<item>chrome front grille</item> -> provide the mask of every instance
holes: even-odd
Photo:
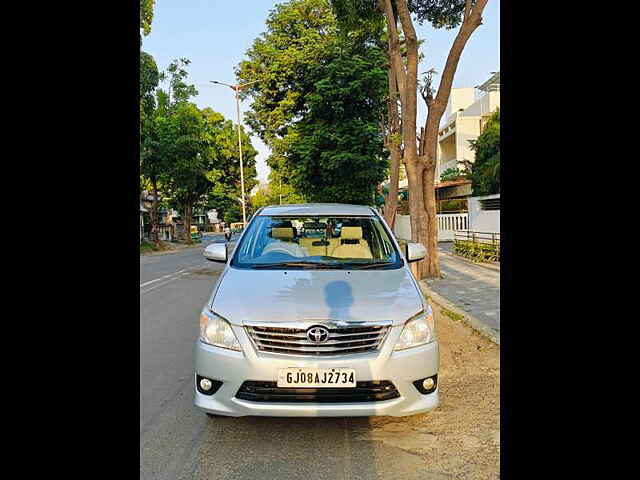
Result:
[[[260,325],[245,325],[246,331],[256,347],[260,351],[285,354],[319,356],[353,354],[374,351],[381,346],[388,331],[389,325],[384,324],[349,326],[317,323],[306,328],[286,327],[276,327]],[[312,342],[307,336],[307,331],[311,328],[320,325],[325,326],[329,332],[328,339],[321,343]]]

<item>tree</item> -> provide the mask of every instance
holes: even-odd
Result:
[[[140,59],[139,101],[140,111],[139,116],[140,136],[139,141],[141,175],[150,181],[154,192],[154,198],[151,215],[151,238],[159,248],[159,238],[157,234],[158,217],[157,212],[157,181],[159,169],[159,158],[157,154],[157,139],[154,135],[154,122],[152,118],[155,110],[154,90],[157,88],[160,77],[155,60],[151,55],[140,50]],[[140,0],[140,28],[145,36],[150,33],[153,16],[153,9],[155,0]],[[140,49],[142,46],[142,34],[140,40]]]
[[[498,109],[488,120],[481,135],[475,140],[470,141],[471,146],[475,153],[475,159],[471,167],[470,165],[473,194],[479,196],[500,193],[500,113]]]
[[[292,184],[299,190],[305,192],[305,197],[312,202],[335,202],[374,205],[376,188],[385,178],[388,167],[388,157],[384,151],[383,139],[379,123],[384,111],[387,90],[384,54],[377,48],[368,48],[361,55],[351,51],[348,55],[338,55],[316,73],[315,91],[307,96],[307,111],[294,128],[295,135],[290,152],[286,159],[290,167]]]
[[[166,152],[167,168],[163,175],[163,179],[166,183],[167,192],[180,212],[184,223],[186,244],[191,244],[190,228],[194,205],[202,200],[212,186],[205,174],[211,168],[209,163],[210,157],[203,151],[207,148],[206,144],[204,118],[197,106],[192,103],[186,102],[176,106],[171,115],[162,119],[162,123],[160,127],[162,143],[167,146]]]
[[[282,182],[305,194],[305,199],[313,201],[339,201],[373,204],[375,186],[383,179],[387,168],[387,154],[383,149],[383,140],[379,127],[386,94],[385,59],[375,41],[376,34],[379,40],[381,29],[370,28],[361,30],[348,37],[340,33],[328,0],[293,0],[275,7],[267,20],[267,32],[257,38],[247,53],[248,60],[241,62],[237,74],[240,81],[247,82],[258,81],[244,91],[254,99],[246,118],[253,131],[270,147],[272,153],[267,162]]]
[[[304,198],[294,190],[293,186],[285,184],[281,185],[272,171],[269,178],[269,183],[265,185],[261,185],[250,199],[251,207],[253,211],[265,206],[271,205],[288,204],[294,204],[305,203]]]
[[[155,99],[154,92],[158,85],[160,77],[154,58],[146,52],[140,51],[140,80],[139,87],[140,109],[140,118],[141,126],[144,122],[145,117],[151,115],[155,107]]]
[[[456,167],[451,167],[442,172],[440,176],[440,181],[444,182],[445,181],[452,181],[457,180],[466,176],[465,172],[464,172]]]
[[[225,120],[223,116],[209,108],[204,108],[203,113],[207,119],[207,126],[210,138],[212,159],[211,168],[207,173],[207,177],[213,185],[207,196],[207,207],[217,209],[220,217],[226,224],[242,220],[241,195],[240,170],[237,125],[229,120]],[[250,137],[241,126],[244,177],[246,190],[250,192],[257,183],[256,158],[258,152],[251,144]]]
[[[153,18],[153,12],[155,0],[140,0],[140,28],[145,36],[149,34],[151,30],[151,25]]]
[[[169,119],[178,106],[187,102],[189,98],[197,93],[194,87],[184,82],[188,74],[186,68],[190,63],[188,59],[183,58],[176,60],[170,64],[166,72],[158,73],[153,57],[141,51],[141,76],[140,89],[141,99],[140,164],[141,173],[150,181],[153,195],[151,216],[151,237],[158,248],[160,241],[157,234],[158,222],[158,182],[166,177],[170,160],[174,147],[173,142],[174,138],[168,134],[167,128]],[[169,92],[158,89],[154,98],[152,92],[160,81],[164,81],[169,77]],[[172,103],[171,99],[171,91],[175,92]]]
[[[481,23],[486,0],[332,0],[332,4],[342,22],[352,25],[374,22],[379,16],[383,16],[386,22],[391,75],[390,79],[399,93],[402,160],[406,168],[409,188],[409,207],[411,219],[412,240],[425,244],[428,254],[424,261],[417,262],[417,278],[440,276],[437,242],[437,224],[435,190],[434,186],[439,122],[446,107],[456,69],[463,50],[471,35]],[[449,52],[435,97],[431,82],[435,73],[432,69],[424,76],[420,91],[428,110],[426,123],[417,134],[417,108],[419,43],[413,22],[412,14],[420,24],[427,20],[435,28],[460,28]],[[404,34],[404,53],[401,49],[399,26]]]
[[[164,169],[163,159],[158,131],[158,119],[157,112],[153,111],[152,114],[147,116],[143,119],[140,137],[140,171],[142,176],[148,180],[153,194],[152,206],[150,218],[151,228],[151,239],[156,245],[158,249],[160,242],[158,234],[158,181]]]

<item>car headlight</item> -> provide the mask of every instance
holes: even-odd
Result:
[[[231,327],[227,321],[205,308],[202,312],[200,318],[200,340],[205,343],[219,347],[238,351],[242,350],[240,345]]]
[[[427,344],[435,340],[435,327],[433,313],[429,306],[427,309],[408,321],[405,325],[399,338],[393,350],[402,350]]]

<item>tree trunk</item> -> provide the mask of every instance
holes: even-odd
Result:
[[[427,278],[440,278],[441,276],[439,261],[437,213],[434,183],[435,178],[435,168],[429,168],[428,166],[423,169],[423,184],[425,212],[426,241],[425,245],[427,249],[428,255],[425,264],[424,276]]]
[[[391,159],[390,170],[390,177],[389,190],[385,202],[384,216],[386,222],[392,230],[393,229],[398,205],[398,188],[399,178],[400,156],[400,150],[398,146],[389,147]]]
[[[409,207],[411,219],[412,235],[412,241],[427,244],[426,215],[423,192],[423,166],[418,155],[418,147],[416,138],[417,124],[417,82],[418,48],[417,36],[411,17],[406,0],[397,0],[396,4],[399,17],[405,37],[406,53],[406,75],[404,79],[404,89],[400,88],[400,93],[402,108],[402,134],[404,147],[403,158],[406,166],[409,189]],[[415,271],[419,280],[424,277],[428,258],[416,263]],[[427,251],[428,256],[432,253]]]
[[[156,249],[160,249],[160,241],[158,231],[158,196],[157,179],[154,175],[151,179],[152,184],[153,196],[152,202],[151,223],[151,240],[154,242]]]
[[[192,241],[190,230],[192,217],[192,212],[193,206],[191,202],[186,202],[184,210],[185,214],[184,217],[185,239],[185,243],[190,246],[193,242]]]
[[[385,143],[390,153],[391,160],[390,165],[390,177],[389,190],[385,199],[385,208],[384,212],[385,220],[393,231],[397,211],[398,201],[398,191],[399,173],[401,157],[401,149],[398,140],[398,135],[400,131],[398,104],[397,76],[392,63],[388,73],[388,86],[389,90],[388,107],[388,133],[386,136]],[[389,57],[393,53],[389,49]]]
[[[428,233],[425,227],[427,225],[426,210],[423,195],[415,193],[423,191],[423,176],[424,168],[422,164],[418,162],[414,162],[414,164],[407,164],[407,175],[409,191],[409,205],[411,228],[411,237],[412,242],[418,242],[423,244],[427,249],[427,255],[426,259],[415,263],[415,268],[414,272],[419,280],[424,277],[426,266],[431,253],[427,246]]]
[[[429,254],[425,264],[424,275],[428,278],[436,278],[441,276],[438,259],[437,240],[438,231],[437,226],[437,215],[435,193],[435,172],[437,164],[437,149],[439,124],[448,101],[455,73],[462,53],[466,44],[474,31],[482,22],[482,14],[488,0],[478,0],[473,6],[471,0],[467,0],[463,16],[463,21],[449,52],[438,89],[436,97],[432,99],[431,92],[422,93],[427,106],[428,114],[420,139],[420,157],[424,166],[422,188],[422,196],[425,207],[425,222],[426,240],[425,245]]]

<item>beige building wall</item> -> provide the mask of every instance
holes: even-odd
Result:
[[[444,115],[444,118],[449,119],[450,116],[462,109],[462,110],[466,109],[475,102],[475,88],[452,88]]]
[[[463,168],[464,161],[474,162],[476,153],[471,149],[469,141],[474,140],[480,135],[483,127],[489,117],[500,105],[500,90],[487,92],[476,100],[475,95],[475,88],[458,88],[452,90],[444,117],[445,119],[439,130],[438,149],[438,161],[436,171],[436,181],[438,182],[442,173],[449,168]]]

